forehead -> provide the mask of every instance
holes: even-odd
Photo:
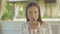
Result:
[[[38,7],[36,6],[32,6],[28,8],[28,11],[38,11]]]

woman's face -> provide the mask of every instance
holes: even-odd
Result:
[[[38,19],[39,15],[39,11],[37,7],[36,6],[33,6],[29,7],[27,11],[28,17],[29,20],[32,21],[36,21]]]

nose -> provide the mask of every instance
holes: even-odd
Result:
[[[32,19],[34,17],[34,13],[32,13],[31,15]]]

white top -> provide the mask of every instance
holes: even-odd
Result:
[[[39,33],[40,32],[39,34],[52,34],[51,27],[49,24],[44,22],[39,29],[40,29]],[[28,23],[23,23],[20,30],[20,34],[29,34],[28,27]]]

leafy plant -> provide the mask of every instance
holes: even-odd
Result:
[[[6,3],[6,5],[4,13],[1,19],[2,20],[9,20],[10,19],[11,20],[13,16],[12,9],[13,11],[12,7],[13,9],[13,4],[11,3]]]

